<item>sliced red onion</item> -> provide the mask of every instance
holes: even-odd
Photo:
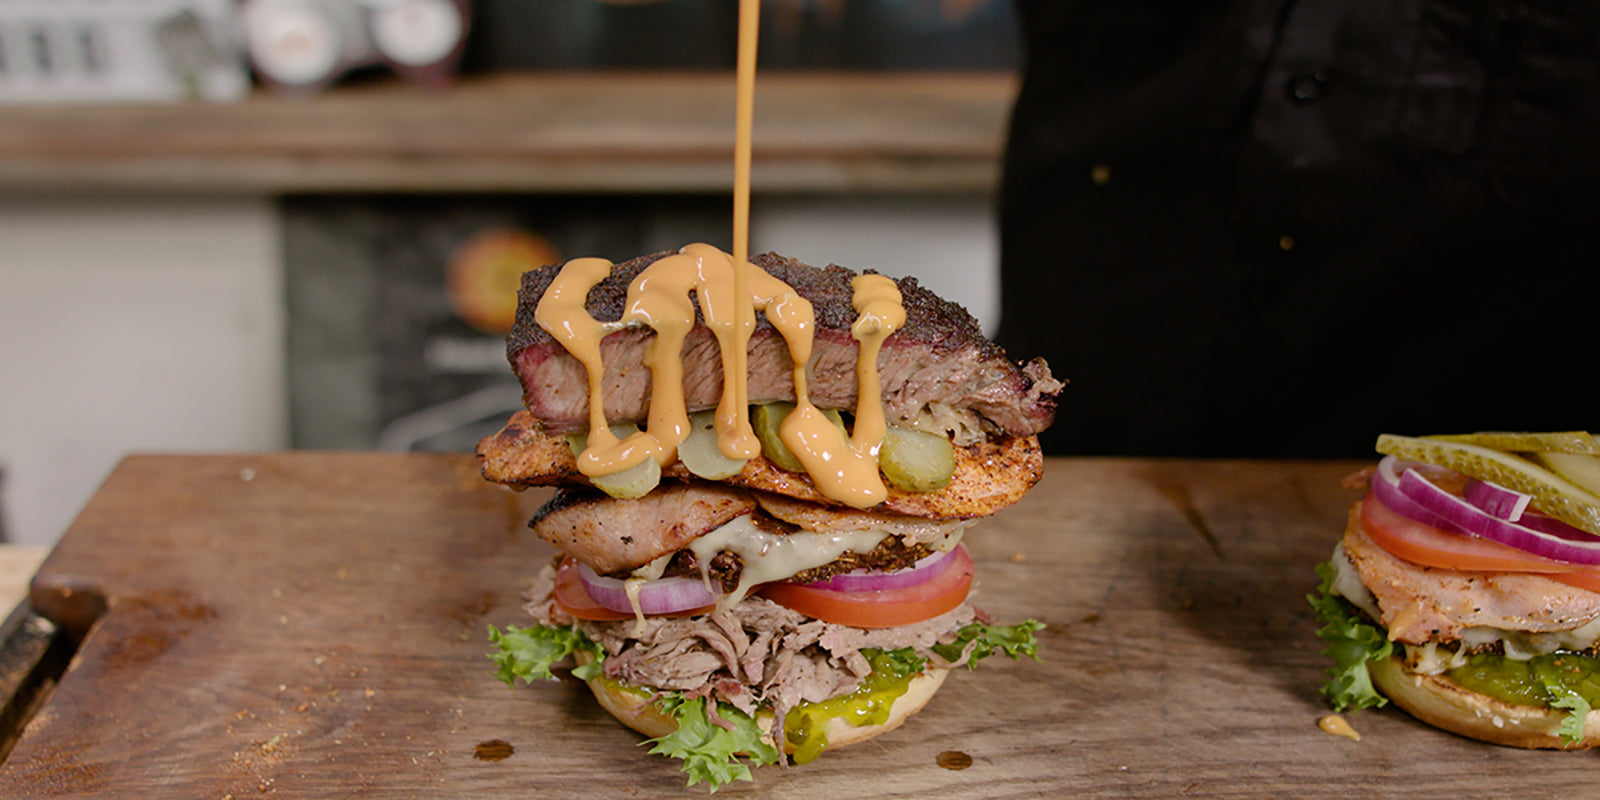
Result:
[[[1523,514],[1517,523],[1525,527],[1560,538],[1575,541],[1591,541],[1596,538],[1593,534],[1554,518],[1536,513]]]
[[[909,587],[929,581],[945,572],[954,561],[950,558],[954,551],[937,551],[915,562],[907,568],[889,572],[860,569],[838,574],[826,580],[806,584],[811,587],[842,591],[876,591]]]
[[[1532,499],[1531,496],[1490,482],[1477,479],[1469,479],[1465,485],[1464,494],[1465,499],[1474,506],[1493,516],[1512,522],[1519,522]]]
[[[1423,476],[1420,471],[1409,469],[1400,474],[1397,486],[1399,493],[1427,511],[1450,524],[1446,529],[1492,540],[1535,555],[1575,564],[1600,565],[1600,537],[1585,534],[1583,539],[1572,539],[1548,533],[1489,514],[1469,502],[1442,489]]]
[[[679,577],[654,579],[643,584],[638,593],[640,611],[646,615],[669,614],[711,606],[717,600],[699,577]],[[625,580],[600,576],[587,565],[579,564],[578,573],[582,582],[594,601],[603,607],[625,613],[635,613],[629,600]]]
[[[1374,478],[1371,482],[1371,491],[1380,503],[1399,514],[1415,521],[1454,533],[1466,533],[1450,522],[1400,492],[1399,483],[1401,474],[1419,466],[1419,462],[1404,461],[1391,455],[1380,460]]]

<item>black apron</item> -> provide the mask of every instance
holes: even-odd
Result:
[[[1186,0],[1098,3],[1017,0],[1024,41],[1024,76],[1007,147],[1000,207],[1002,272],[1001,342],[1015,358],[1044,355],[1068,385],[1045,445],[1050,453],[1262,457],[1362,457],[1380,432],[1412,434],[1497,430],[1600,429],[1597,394],[1600,199],[1600,2],[1425,2],[1421,0],[1202,2]]]

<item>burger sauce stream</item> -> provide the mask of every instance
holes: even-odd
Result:
[[[613,263],[596,257],[567,261],[536,307],[535,321],[585,366],[590,403],[588,445],[578,458],[578,471],[592,478],[627,470],[650,458],[669,465],[690,430],[683,392],[682,347],[695,322],[694,294],[705,323],[718,340],[724,379],[716,417],[719,448],[729,458],[750,459],[761,453],[748,416],[748,346],[758,309],[784,338],[792,360],[796,409],[781,424],[780,434],[823,496],[856,508],[872,508],[888,496],[876,460],[886,428],[877,361],[883,342],[905,322],[902,299],[895,282],[879,274],[852,278],[852,304],[858,315],[851,334],[859,343],[856,372],[858,389],[853,432],[847,437],[808,399],[807,374],[815,326],[812,305],[790,286],[748,263],[749,191],[758,0],[741,0],[737,81],[733,255],[706,244],[692,244],[647,266],[630,285],[622,317],[612,323],[595,320],[584,307],[590,290],[609,275]],[[657,333],[645,362],[651,371],[651,398],[646,429],[619,440],[610,430],[604,411],[601,341],[608,334],[636,325],[648,325]]]

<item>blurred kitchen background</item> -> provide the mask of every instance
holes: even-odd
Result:
[[[514,278],[522,269],[586,254],[618,260],[699,240],[729,246],[735,1],[725,0],[0,0],[0,511],[0,540],[51,544],[121,457],[132,452],[204,452],[320,448],[466,451],[520,402],[501,345]],[[998,321],[997,250],[992,201],[1018,51],[1006,0],[765,0],[756,108],[752,249],[919,278],[964,305],[992,332]]]

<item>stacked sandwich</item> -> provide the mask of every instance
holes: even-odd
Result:
[[[1017,501],[1040,478],[1043,461],[1036,434],[1050,424],[1060,384],[1041,360],[1019,365],[987,339],[969,313],[906,279],[809,266],[771,253],[753,258],[746,274],[734,276],[731,257],[705,245],[616,264],[587,258],[526,273],[507,353],[527,406],[478,446],[485,477],[506,486],[559,486],[529,525],[561,554],[542,571],[528,595],[534,625],[492,632],[502,679],[550,678],[552,666],[570,656],[602,705],[626,725],[655,738],[653,752],[681,758],[691,783],[748,779],[750,765],[810,759],[897,726],[928,701],[952,667],[972,666],[992,652],[1033,655],[1035,622],[998,627],[968,601],[975,567],[961,540],[972,523]],[[741,342],[737,301],[752,311]]]
[[[1336,663],[1325,691],[1337,709],[1384,705],[1390,700],[1424,722],[1465,736],[1504,745],[1533,748],[1589,748],[1600,739],[1600,609],[1600,443],[1584,431],[1560,433],[1485,433],[1418,438],[1384,435],[1376,446],[1386,457],[1354,480],[1369,491],[1351,510],[1345,533],[1330,562],[1319,568],[1323,586],[1310,600],[1325,624],[1320,633]]]

